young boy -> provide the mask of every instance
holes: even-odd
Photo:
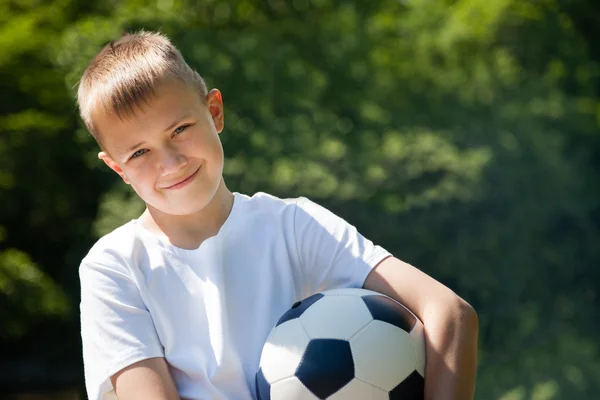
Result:
[[[143,214],[100,239],[82,261],[80,268],[81,292],[81,321],[86,384],[89,399],[151,400],[168,399],[216,399],[241,400],[255,398],[254,379],[262,347],[274,323],[296,301],[322,290],[341,287],[362,287],[387,294],[410,308],[425,324],[427,357],[425,398],[430,399],[470,399],[474,393],[478,322],[473,308],[446,287],[364,238],[353,226],[306,198],[284,200],[262,193],[249,196],[229,191],[222,177],[224,155],[219,136],[224,127],[223,101],[219,90],[208,91],[202,78],[186,64],[178,50],[161,34],[142,32],[125,36],[102,49],[91,62],[82,77],[77,95],[82,119],[101,147],[99,158],[133,188],[147,206]]]

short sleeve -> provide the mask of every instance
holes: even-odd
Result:
[[[306,198],[299,198],[295,212],[295,232],[297,249],[305,284],[305,296],[324,290],[346,287],[362,287],[369,272],[383,260],[391,254],[380,246],[376,245],[359,233],[355,227],[325,208]]]
[[[149,358],[163,356],[163,349],[158,337],[150,314],[144,304],[137,286],[125,266],[117,263],[113,265],[95,263],[84,260],[80,266],[81,298],[80,308],[84,369],[87,393],[90,400],[116,399],[110,379],[112,375],[131,364]]]

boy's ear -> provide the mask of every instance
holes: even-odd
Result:
[[[98,158],[105,162],[105,164],[119,175],[123,180],[126,184],[129,184],[129,181],[120,167],[108,154],[103,151],[102,151],[98,153]]]
[[[217,133],[221,133],[224,127],[224,110],[221,92],[217,89],[211,89],[206,98],[208,108],[213,120]]]

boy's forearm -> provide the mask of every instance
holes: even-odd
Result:
[[[423,316],[423,322],[425,329],[426,341],[425,400],[467,400],[473,398],[475,386],[477,361],[478,321],[475,311],[467,304],[461,301],[450,304],[440,304],[427,309]]]

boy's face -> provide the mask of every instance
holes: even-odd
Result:
[[[223,106],[220,92],[214,89],[207,95],[207,103],[202,102],[199,94],[177,82],[169,82],[159,86],[154,96],[133,116],[120,119],[112,114],[98,113],[93,117],[106,152],[100,152],[99,156],[107,165],[121,176],[149,206],[163,213],[174,215],[188,215],[203,209],[213,198],[222,179],[224,157],[222,145],[218,135],[223,130]]]

